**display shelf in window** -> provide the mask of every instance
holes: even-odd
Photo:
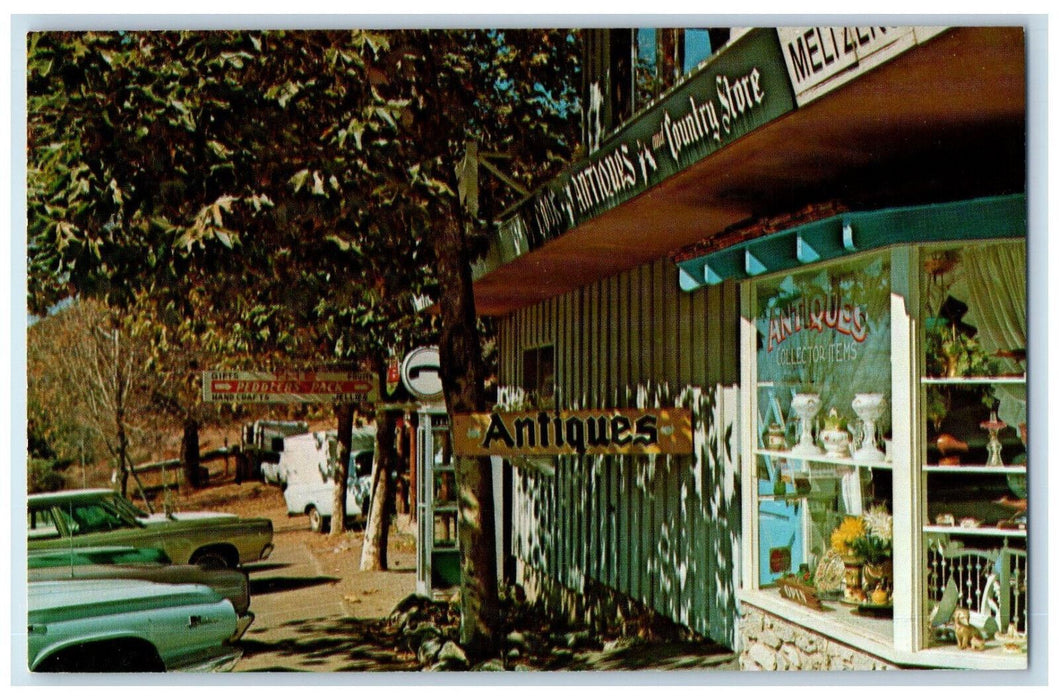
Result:
[[[1014,528],[1002,528],[977,525],[973,526],[947,526],[927,525],[922,529],[926,533],[940,533],[963,536],[1003,537],[1026,538],[1026,532],[1024,529]]]
[[[951,377],[938,377],[926,376],[921,379],[921,383],[925,385],[965,385],[988,384],[1026,384],[1026,375],[1021,375],[987,376]]]
[[[1001,645],[1005,634],[1026,639],[1027,602],[1025,591],[1028,491],[1027,397],[1025,263],[1025,242],[1013,241],[921,250],[922,375],[919,380],[924,420],[921,467],[925,480],[926,516],[921,528],[928,555],[928,596],[935,614],[930,622],[929,647],[974,653],[955,633],[960,626],[987,648]]]
[[[861,468],[892,469],[892,464],[887,461],[864,461],[856,460],[850,457],[832,457],[825,454],[817,456],[803,456],[793,455],[789,452],[780,450],[756,449],[755,454],[781,459],[788,459],[794,461],[802,461],[817,464],[827,464]]]
[[[953,466],[949,465],[939,465],[927,464],[922,467],[924,472],[975,474],[1012,475],[1024,475],[1028,472],[1026,466],[1020,465],[998,466],[963,464]]]

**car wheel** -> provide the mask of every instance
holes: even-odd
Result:
[[[190,563],[205,569],[217,569],[234,568],[237,564],[231,561],[223,552],[215,550],[206,550],[195,554],[191,559]]]
[[[312,532],[319,533],[323,531],[324,523],[324,519],[323,517],[315,506],[310,506],[308,512],[310,528]]]
[[[58,651],[34,668],[35,672],[94,673],[164,672],[166,668],[154,647],[142,640],[128,640],[121,639],[104,642],[92,642],[73,646]]]

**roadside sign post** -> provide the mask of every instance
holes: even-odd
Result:
[[[375,403],[379,400],[378,379],[372,373],[344,371],[233,371],[224,370],[203,372],[202,390],[203,402],[245,403],[324,403],[337,402],[360,403]]]

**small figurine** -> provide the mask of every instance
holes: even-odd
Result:
[[[968,649],[981,650],[985,648],[984,638],[980,630],[979,630],[970,623],[969,610],[961,608],[954,611],[953,616],[953,620],[958,649]]]
[[[960,464],[960,453],[965,453],[969,450],[967,443],[960,440],[951,435],[946,433],[941,435],[937,438],[936,445],[942,456],[939,460],[939,464],[952,466]]]
[[[990,414],[990,420],[982,422],[979,427],[989,432],[989,441],[987,445],[988,458],[986,462],[986,466],[994,466],[999,467],[1004,465],[1001,456],[1002,445],[998,438],[998,432],[1007,426],[1007,424],[999,420],[995,411]]]
[[[786,432],[783,426],[774,422],[768,426],[765,440],[767,449],[778,451],[784,451],[788,449],[786,438]]]

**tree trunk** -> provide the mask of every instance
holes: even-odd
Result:
[[[181,458],[184,468],[186,482],[194,488],[201,487],[201,465],[199,445],[199,424],[194,418],[188,417],[184,421],[181,451]]]
[[[127,496],[127,492],[129,473],[129,461],[127,457],[128,447],[128,442],[123,419],[119,411],[116,421],[117,425],[117,458],[120,477],[121,491],[121,496]]]
[[[335,406],[335,413],[337,420],[338,454],[333,476],[333,488],[332,511],[329,534],[333,536],[345,533],[345,516],[347,504],[347,484],[349,476],[349,464],[351,452],[351,442],[353,419],[353,405],[349,403],[343,403]]]
[[[480,412],[485,409],[484,373],[473,295],[470,265],[462,223],[462,217],[453,205],[439,217],[434,237],[438,281],[441,291],[438,307],[441,323],[439,350],[443,390],[449,414]],[[467,652],[478,658],[489,656],[495,650],[500,615],[496,565],[495,520],[490,458],[458,458],[454,459],[459,503],[459,539],[461,562],[461,642]]]
[[[397,413],[379,410],[376,417],[377,430],[376,435],[375,457],[372,472],[371,502],[364,534],[360,565],[360,571],[377,570],[388,570],[387,554],[390,518],[395,511],[395,490],[392,477],[396,466],[396,454],[394,437]]]
[[[335,408],[335,416],[338,420],[338,461],[335,465],[335,472],[330,478],[336,490],[331,491],[331,510],[330,535],[340,535],[345,532],[346,485],[349,480],[349,455],[353,450],[353,403],[340,403]]]

